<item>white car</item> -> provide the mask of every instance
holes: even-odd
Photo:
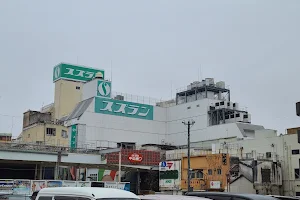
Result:
[[[37,194],[36,200],[99,200],[103,199],[108,200],[139,200],[140,198],[136,195],[130,192],[124,190],[108,188],[90,187],[59,187],[55,188],[45,188],[39,191],[38,196]]]
[[[147,195],[139,196],[141,200],[209,200],[208,198],[204,198],[191,196],[175,195],[167,195],[161,194],[157,195],[158,194],[154,195]]]

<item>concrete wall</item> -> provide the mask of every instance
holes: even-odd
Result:
[[[73,120],[67,124],[69,126],[74,123],[81,124],[86,124],[86,136],[85,140],[80,140],[79,143],[83,144],[87,143],[92,146],[97,146],[96,143],[104,143],[106,147],[108,143],[114,147],[117,142],[135,142],[139,145],[149,143],[161,144],[166,143],[174,145],[183,145],[187,144],[187,127],[181,123],[183,122],[192,119],[196,122],[191,129],[191,141],[194,142],[206,140],[212,140],[227,137],[243,137],[243,134],[237,124],[233,123],[208,127],[207,109],[213,100],[205,99],[200,100],[180,105],[166,108],[154,106],[154,120],[143,120],[139,119],[94,113],[94,100],[84,114],[81,116],[80,120]]]
[[[145,144],[149,143],[160,144],[165,141],[166,127],[166,108],[154,107],[154,120],[145,120],[126,117],[115,116],[111,115],[106,115],[98,113],[94,113],[94,100],[87,110],[82,116],[79,121],[73,121],[73,123],[86,124],[85,132],[85,140],[78,138],[78,147],[88,143],[90,147],[97,146],[108,147],[116,147],[118,142],[135,142],[139,144]]]
[[[38,144],[44,144],[53,146],[55,146],[53,145],[69,147],[69,142],[68,138],[66,138],[62,137],[62,132],[63,130],[67,132],[68,128],[60,125],[50,124],[36,124],[31,126],[24,129],[21,135],[22,135],[22,142]],[[56,130],[56,136],[47,136],[46,133],[46,128],[55,128]]]
[[[234,182],[230,184],[230,192],[234,193],[251,194],[256,194],[256,191],[253,186],[253,183],[252,183],[244,177],[242,177],[240,178]]]
[[[55,82],[54,106],[54,119],[58,119],[71,113],[77,104],[77,103],[81,101],[82,95],[82,90],[83,84],[82,82],[78,82],[65,80],[60,80]],[[76,87],[80,87],[80,89],[76,89]]]

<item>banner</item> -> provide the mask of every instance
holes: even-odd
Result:
[[[62,187],[63,183],[62,185],[62,181],[56,181],[52,180],[54,181],[50,180],[52,181],[47,181],[47,187]]]
[[[77,187],[91,187],[91,182],[87,181],[78,181],[77,183]]]
[[[107,188],[116,188],[117,190],[118,187],[117,182],[105,182],[104,187]]]
[[[130,183],[129,182],[127,183],[118,183],[118,187],[117,188],[122,190],[129,191],[130,191]]]
[[[30,189],[31,185],[31,181],[29,180],[14,180],[14,183],[13,194],[28,194],[28,196],[31,192]]]
[[[0,194],[11,194],[13,193],[13,189],[14,181],[12,180],[0,180]]]
[[[63,187],[76,187],[77,185],[76,181],[63,181],[62,186]]]
[[[46,181],[40,180],[33,180],[31,184],[31,191],[32,193],[38,191],[42,190],[40,189],[46,188]]]

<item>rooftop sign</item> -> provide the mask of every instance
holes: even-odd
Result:
[[[55,82],[60,79],[72,80],[75,81],[86,82],[92,80],[95,76],[98,73],[102,74],[103,79],[104,77],[104,70],[95,69],[87,67],[62,63],[54,67],[53,72],[53,82]]]
[[[149,105],[130,102],[112,99],[106,98],[95,97],[95,113],[107,114],[112,115],[127,117],[134,118],[149,120],[153,120],[153,106]]]

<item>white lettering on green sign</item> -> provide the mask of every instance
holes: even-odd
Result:
[[[93,79],[97,73],[100,73],[104,79],[104,70],[100,70],[86,67],[68,64],[62,63],[54,67],[53,74],[53,80],[54,82],[60,79],[74,80],[77,81],[85,82],[89,81]]]
[[[77,125],[72,125],[71,128],[71,138],[70,145],[71,149],[73,149],[77,147]]]
[[[95,97],[95,112],[97,113],[113,115],[128,117],[135,118],[150,120],[153,120],[153,106],[149,105],[141,104],[130,102],[117,100],[113,99],[109,99],[105,98]]]
[[[172,180],[165,180],[166,185],[167,184],[171,184],[172,182]]]

